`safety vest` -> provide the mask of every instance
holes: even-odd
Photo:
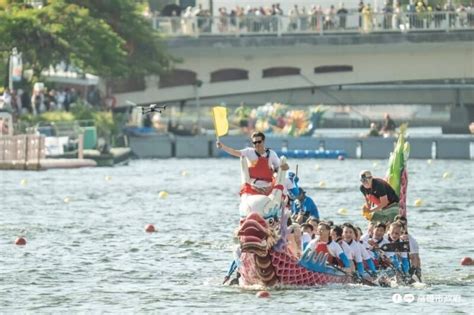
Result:
[[[266,148],[265,156],[260,155],[259,153],[255,151],[258,158],[257,163],[254,165],[249,167],[249,174],[250,178],[254,181],[260,180],[265,181],[271,183],[273,182],[273,170],[270,168],[269,163],[270,150]],[[245,194],[262,194],[254,189],[251,184],[246,183],[241,186],[240,195]],[[283,185],[278,185],[275,187],[270,186],[266,194],[267,195],[271,194],[272,189],[279,189],[283,190]]]
[[[337,264],[336,258],[332,256],[329,251],[327,245],[328,244],[331,242],[329,241],[328,243],[324,242],[319,242],[317,243],[315,248],[315,252],[320,253],[320,252],[325,253],[328,255],[327,258],[328,263],[333,264]]]
[[[266,149],[265,154],[265,156],[261,156],[256,150],[255,152],[258,158],[257,163],[254,165],[249,167],[249,174],[251,179],[258,180],[262,180],[268,182],[272,182],[273,178],[273,170],[270,168],[269,163],[269,157],[270,153],[269,149]]]

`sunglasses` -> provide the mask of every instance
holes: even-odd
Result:
[[[252,141],[252,142],[254,145],[259,144],[260,144],[264,141],[262,140],[258,140],[256,141]]]
[[[362,182],[367,182],[373,177],[363,177],[359,180]]]

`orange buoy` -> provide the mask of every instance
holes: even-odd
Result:
[[[345,157],[343,155],[339,155],[338,158],[338,160],[343,161],[341,160],[345,160]]]
[[[264,290],[265,291],[258,291],[256,295],[259,298],[266,298],[270,297],[270,293],[268,291]]]
[[[149,224],[145,226],[145,231],[148,233],[154,233],[156,230],[153,224]]]
[[[472,258],[470,257],[463,257],[461,261],[461,265],[465,266],[469,266],[474,265],[474,262]]]
[[[18,237],[15,241],[15,245],[17,245],[21,246],[26,245],[26,239],[22,237]]]

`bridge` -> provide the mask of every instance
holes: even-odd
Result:
[[[455,105],[462,107],[466,104],[474,104],[474,25],[461,25],[457,19],[453,25],[448,15],[437,27],[410,28],[409,26],[395,28],[379,27],[376,18],[370,31],[353,25],[346,25],[344,29],[339,28],[284,32],[282,27],[275,30],[262,28],[257,32],[243,32],[241,27],[224,31],[199,32],[199,20],[187,26],[188,32],[178,32],[165,28],[166,43],[170,53],[181,60],[172,72],[161,77],[140,78],[129,81],[112,83],[111,87],[119,105],[126,104],[126,100],[132,100],[137,103],[197,103],[201,105],[212,105],[218,103],[237,104],[243,101],[249,104],[262,104],[273,100],[293,104],[410,104]],[[356,17],[350,16],[346,21],[357,21]],[[167,25],[163,21],[154,24]]]

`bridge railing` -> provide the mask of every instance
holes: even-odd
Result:
[[[294,16],[233,16],[211,17],[156,17],[152,18],[153,27],[169,37],[187,36],[191,37],[208,36],[233,36],[258,35],[268,35],[279,36],[291,34],[318,34],[323,35],[327,34],[346,33],[400,32],[443,31],[474,29],[474,10],[461,12],[446,12],[436,11],[432,12],[410,13],[403,12],[399,13],[350,13],[346,14],[324,13],[314,15]]]

